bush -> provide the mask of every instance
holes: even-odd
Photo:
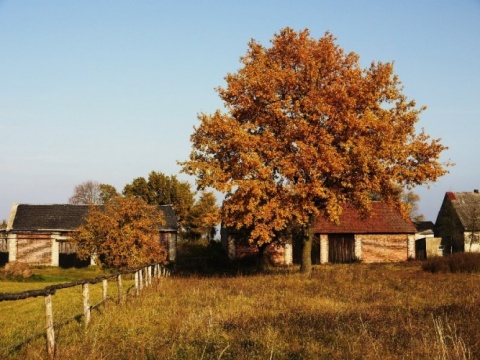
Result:
[[[455,253],[450,256],[442,257],[435,257],[427,260],[422,266],[423,270],[435,273],[443,272],[444,273],[448,272],[455,273],[463,272],[470,273],[480,273],[480,254],[476,253]]]
[[[18,278],[25,279],[30,278],[33,274],[28,264],[26,263],[19,262],[13,261],[15,262],[10,262],[5,265],[4,272],[4,276],[8,279],[20,279]]]

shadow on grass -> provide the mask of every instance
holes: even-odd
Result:
[[[220,242],[214,241],[207,242],[205,241],[198,241],[194,242],[184,242],[178,245],[176,263],[175,261],[174,270],[176,276],[225,276],[229,277],[255,275],[260,273],[265,274],[273,272],[278,272],[279,268],[273,268],[261,271],[259,265],[259,258],[255,256],[251,256],[236,260],[230,260],[222,247]]]

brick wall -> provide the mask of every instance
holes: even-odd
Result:
[[[22,262],[26,262],[31,264],[52,265],[52,242],[50,234],[17,234],[17,253],[16,260]]]
[[[361,257],[362,261],[367,263],[376,262],[404,261],[408,259],[408,235],[398,234],[393,235],[385,234],[377,234],[373,235],[356,235],[356,239],[361,239]]]

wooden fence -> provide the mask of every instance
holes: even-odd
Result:
[[[143,288],[152,285],[152,279],[169,276],[170,272],[160,264],[151,264],[143,267],[89,279],[78,280],[76,281],[48,286],[43,289],[14,293],[0,293],[0,301],[14,301],[43,296],[45,300],[46,325],[45,330],[46,342],[48,355],[51,360],[55,357],[55,334],[53,312],[53,296],[57,290],[78,286],[82,286],[83,313],[75,316],[73,318],[83,317],[85,327],[87,327],[91,318],[91,310],[93,307],[90,303],[90,297],[89,284],[96,284],[102,282],[102,301],[94,306],[96,307],[106,302],[108,298],[108,280],[114,278],[117,284],[117,300],[119,304],[123,304],[126,298],[126,294],[123,289],[122,280],[122,275],[134,274],[134,279],[135,295],[138,296]]]

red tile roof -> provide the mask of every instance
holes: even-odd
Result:
[[[412,234],[416,232],[416,228],[412,222],[403,218],[399,211],[382,202],[372,202],[372,206],[371,211],[368,217],[362,218],[358,210],[349,206],[344,207],[339,224],[337,224],[322,217],[316,219],[315,226],[315,233],[327,234],[332,233],[374,234],[383,234],[408,233]]]

